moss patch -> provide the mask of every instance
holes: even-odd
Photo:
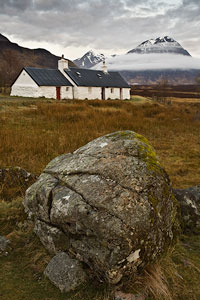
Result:
[[[147,139],[141,135],[137,134],[135,136],[135,139],[140,140],[138,141],[143,142],[138,145],[139,150],[141,153],[143,159],[149,164],[154,164],[160,166],[160,165],[157,158],[156,154],[153,148],[149,143]]]

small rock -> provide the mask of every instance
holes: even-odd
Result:
[[[75,259],[71,259],[65,252],[60,252],[55,256],[54,256],[47,266],[44,272],[45,275],[49,278],[51,282],[61,290],[61,292],[68,292],[73,290],[83,283],[85,281],[86,277],[85,273],[82,268],[80,263],[76,260]]]
[[[129,293],[124,293],[120,291],[117,291],[115,294],[115,300],[145,300],[146,298],[146,296],[142,294],[136,294],[136,295]]]
[[[6,237],[0,236],[0,255],[8,255],[7,249],[8,249],[10,242],[10,241],[5,238]]]
[[[174,189],[174,194],[180,205],[182,220],[182,225],[184,233],[188,233],[190,232],[199,234],[200,232],[200,186],[193,186],[195,187],[191,187],[184,189]]]

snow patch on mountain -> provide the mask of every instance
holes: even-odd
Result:
[[[90,50],[80,58],[74,60],[74,62],[78,67],[83,68],[90,68],[95,65],[105,60],[105,55],[100,53],[95,53],[94,51]]]
[[[179,43],[172,38],[168,36],[164,36],[166,37],[159,37],[155,39],[145,40],[147,41],[145,41],[135,48],[129,51],[128,50],[128,54],[133,53],[143,54],[158,53],[170,53],[179,54],[187,56],[190,56],[189,52],[182,47]]]

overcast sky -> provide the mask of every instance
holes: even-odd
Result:
[[[32,48],[44,48],[57,55],[64,54],[66,58],[74,59],[81,56],[90,49],[107,55],[112,54],[122,54],[134,48],[142,42],[148,39],[167,35],[172,37],[180,43],[192,56],[200,58],[200,0],[84,0],[0,0],[0,33],[7,36],[10,40],[19,44],[22,46]]]

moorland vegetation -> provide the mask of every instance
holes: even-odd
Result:
[[[54,100],[40,99],[11,98],[6,96],[0,96],[0,167],[19,166],[34,174],[39,175],[50,160],[59,155],[73,151],[97,137],[120,130],[132,130],[145,136],[154,147],[162,165],[169,175],[173,187],[182,188],[199,185],[200,173],[199,163],[200,143],[200,99],[194,99],[188,103],[183,101],[179,102],[171,100],[164,103],[159,103],[140,96],[133,97],[131,101],[68,101],[58,102]],[[80,299],[87,300],[112,299],[110,295],[110,287],[96,282],[90,282],[71,294],[61,294],[43,275],[44,269],[50,259],[49,255],[34,235],[32,225],[27,222],[22,203],[25,191],[23,185],[11,190],[5,183],[0,185],[0,234],[11,240],[11,248],[7,256],[0,257],[0,295],[2,300],[12,299],[17,300],[25,299],[34,300],[69,299],[76,300]],[[191,299],[196,300],[200,298],[200,289],[199,285],[200,271],[199,245],[200,239],[199,235],[182,235],[177,243],[169,253],[154,265],[149,267],[145,274],[139,275],[137,282],[129,281],[124,289],[130,292],[146,289],[149,293],[148,299]]]

